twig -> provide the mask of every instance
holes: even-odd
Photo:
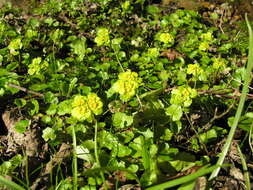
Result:
[[[200,138],[199,134],[194,127],[187,113],[185,111],[184,113],[187,119],[190,124],[191,127],[198,139],[200,144],[203,146],[204,150],[208,156],[209,154],[206,146],[200,139]]]
[[[25,93],[36,95],[34,96],[44,97],[44,95],[40,93],[33,91],[23,87],[10,83],[8,83],[8,86],[14,88],[15,88],[24,92],[27,92]]]
[[[209,129],[212,125],[212,123],[216,120],[221,118],[230,112],[230,110],[234,107],[235,103],[234,101],[233,105],[232,103],[227,110],[219,115],[217,115],[217,109],[216,107],[215,112],[213,118],[200,129],[199,133],[203,131],[205,131]]]

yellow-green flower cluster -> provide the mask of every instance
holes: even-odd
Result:
[[[129,70],[128,70],[125,72],[120,73],[118,77],[119,79],[113,84],[112,88],[113,92],[119,93],[120,94],[120,98],[122,101],[126,101],[130,100],[130,98],[134,96],[136,92],[136,90],[139,86],[141,82],[141,78],[139,78],[137,73]]]
[[[158,39],[159,41],[164,43],[165,44],[175,43],[174,42],[174,37],[169,33],[160,33],[158,37]]]
[[[97,31],[97,35],[95,39],[95,43],[96,42],[98,46],[107,45],[109,45],[110,41],[109,30],[105,28],[99,28]]]
[[[23,45],[21,39],[19,38],[15,38],[17,39],[12,40],[8,46],[8,48],[10,52],[10,54],[14,55],[18,55],[19,54],[18,50],[22,48]]]
[[[199,65],[200,64],[189,64],[187,70],[187,74],[191,74],[196,77],[197,76],[201,75],[204,71],[203,70]]]
[[[204,51],[208,50],[210,46],[209,47],[209,43],[210,42],[204,41],[200,43],[199,46],[199,50]]]
[[[200,36],[201,40],[201,43],[199,45],[199,50],[203,51],[207,51],[209,49],[210,45],[210,44],[213,40],[212,32],[209,32],[205,33]]]
[[[213,68],[217,70],[222,70],[226,67],[226,63],[225,59],[218,57],[219,58],[214,58],[212,59],[213,63]]]
[[[160,53],[158,48],[149,48],[147,54],[148,52],[148,56],[150,56],[152,58],[157,58],[160,54]]]
[[[75,118],[80,121],[82,121],[86,120],[90,122],[93,120],[94,115],[98,115],[102,113],[103,104],[100,98],[94,93],[91,93],[86,96],[80,95],[75,96],[72,103],[72,108],[71,115]]]
[[[208,31],[210,32],[205,33],[200,36],[202,40],[207,41],[212,41],[213,39],[212,32]]]
[[[49,65],[47,61],[42,61],[42,58],[40,57],[35,58],[33,59],[31,64],[28,65],[28,74],[31,75],[38,74],[41,70],[46,69]]]
[[[185,86],[181,86],[176,89],[173,89],[171,93],[171,97],[170,102],[171,104],[182,105],[184,107],[188,107],[190,106],[192,102],[192,98],[196,97],[197,96],[197,92],[196,90],[191,88],[192,87]]]

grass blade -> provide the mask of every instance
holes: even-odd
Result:
[[[2,184],[8,187],[9,189],[14,190],[25,190],[25,189],[14,182],[11,181],[7,179],[2,176],[0,176],[0,184]]]
[[[155,185],[146,189],[147,190],[159,190],[169,188],[182,184],[186,183],[190,181],[192,181],[196,179],[201,176],[203,176],[209,173],[210,173],[218,167],[219,166],[215,166],[217,165],[206,168],[206,167],[200,169],[196,172],[192,174],[169,181],[161,184]]]
[[[237,149],[240,157],[241,159],[242,166],[244,173],[244,178],[246,186],[246,189],[249,190],[251,189],[250,180],[249,174],[245,158],[242,152],[241,151],[239,144],[238,146],[237,144]]]

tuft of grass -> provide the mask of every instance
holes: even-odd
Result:
[[[209,179],[210,180],[214,179],[218,174],[226,156],[230,147],[235,132],[242,113],[245,102],[249,88],[248,88],[250,84],[251,80],[251,73],[253,66],[253,34],[251,26],[248,20],[247,14],[245,14],[245,18],[247,25],[249,33],[249,49],[248,60],[246,69],[245,80],[243,84],[242,94],[241,95],[239,103],[234,120],[227,139],[225,143],[221,153],[217,162],[217,164],[219,167],[214,170],[211,175]]]

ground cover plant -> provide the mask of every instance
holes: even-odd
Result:
[[[1,103],[0,154],[0,188],[27,189],[142,189],[163,189],[172,187],[183,190],[204,187],[219,188],[224,185],[241,189],[249,189],[251,173],[244,172],[252,167],[249,163],[252,159],[252,113],[250,78],[250,57],[246,68],[249,47],[247,25],[244,20],[236,20],[238,24],[230,25],[233,20],[229,14],[229,6],[223,3],[217,11],[206,3],[203,11],[207,14],[182,8],[163,6],[152,1],[138,0],[117,1],[109,0],[49,0],[34,7],[26,14],[7,3],[0,11],[0,99]],[[231,127],[232,132],[229,136],[226,150],[219,162],[225,168],[221,169],[216,163]],[[209,182],[204,176],[213,172]],[[234,116],[239,105],[241,113]],[[247,100],[238,104],[241,97]],[[227,179],[217,177],[219,169],[221,176]]]

